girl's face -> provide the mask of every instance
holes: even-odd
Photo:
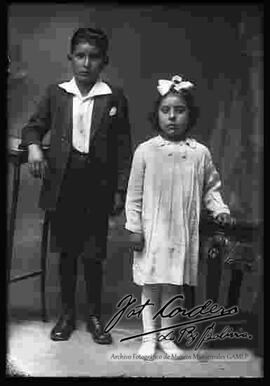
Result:
[[[184,99],[181,95],[177,95],[173,93],[170,93],[164,97],[161,102],[158,111],[158,116],[159,126],[162,132],[161,135],[166,138],[170,140],[180,140],[183,138],[187,128],[189,111],[188,110],[187,105]]]
[[[104,66],[104,58],[101,51],[96,45],[92,45],[87,42],[81,42],[76,45],[73,52],[68,56],[72,66],[73,73],[75,78],[79,83],[86,84],[90,84],[96,81],[98,77]]]

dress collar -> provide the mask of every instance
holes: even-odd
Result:
[[[184,140],[177,142],[173,142],[165,139],[161,136],[159,134],[156,138],[156,141],[159,147],[160,146],[172,145],[173,144],[182,146],[183,145],[187,145],[191,148],[195,149],[197,145],[197,141],[193,138],[187,138]]]
[[[99,79],[96,82],[92,88],[86,96],[82,96],[79,89],[77,85],[74,77],[69,81],[58,84],[59,87],[63,89],[67,92],[77,96],[82,99],[84,100],[90,98],[100,95],[105,95],[112,94],[112,91],[110,87],[104,82]]]

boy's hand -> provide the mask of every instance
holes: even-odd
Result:
[[[113,202],[113,206],[111,215],[113,216],[117,216],[120,215],[124,208],[125,204],[124,196],[122,192],[118,191],[114,193]]]
[[[45,168],[47,167],[47,163],[44,157],[43,152],[38,144],[32,144],[28,146],[28,163],[30,174],[34,176],[35,177],[39,177],[39,178],[43,177],[45,172]]]
[[[130,245],[133,250],[138,252],[143,250],[144,244],[144,239],[143,234],[137,233],[130,233],[129,238]]]

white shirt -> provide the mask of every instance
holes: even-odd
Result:
[[[94,97],[98,95],[107,95],[112,93],[111,88],[104,82],[97,80],[93,87],[86,96],[82,96],[80,91],[77,85],[74,76],[70,81],[59,84],[58,86],[62,88],[69,93],[73,94],[73,130],[72,137],[73,147],[84,154],[89,152],[90,139],[90,135],[92,119],[92,115],[94,103]]]

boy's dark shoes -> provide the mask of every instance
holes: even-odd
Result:
[[[72,333],[75,329],[75,321],[74,317],[67,314],[63,314],[59,319],[57,323],[53,329],[52,328],[51,334],[50,336],[53,341],[64,341],[69,339]]]
[[[98,317],[93,315],[92,315],[88,317],[87,324],[87,331],[91,333],[92,336],[94,341],[99,344],[111,344],[112,342],[112,338],[110,334],[104,332],[104,328],[102,323]]]

